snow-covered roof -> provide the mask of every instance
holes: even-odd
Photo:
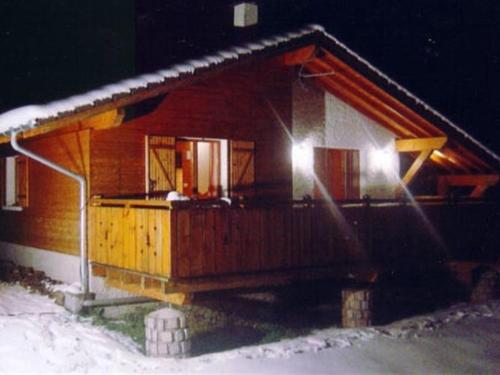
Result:
[[[124,80],[78,95],[40,105],[28,105],[11,110],[0,115],[0,135],[7,135],[14,131],[22,131],[41,126],[48,121],[105,103],[119,97],[141,90],[146,90],[152,86],[156,86],[185,77],[192,76],[203,70],[217,66],[227,62],[236,61],[260,52],[281,47],[315,34],[325,39],[344,52],[373,75],[425,112],[433,117],[438,119],[498,162],[500,162],[500,157],[432,107],[412,93],[393,80],[349,48],[319,25],[309,25],[306,27],[293,32],[276,35],[238,46],[234,46],[197,59],[191,59],[155,72]]]
[[[15,131],[20,131],[37,127],[41,123],[78,110],[99,104],[114,97],[128,94],[134,91],[148,88],[148,86],[161,84],[173,79],[177,79],[182,76],[195,75],[198,70],[213,67],[231,60],[237,60],[244,56],[251,55],[257,51],[261,51],[272,47],[274,48],[318,31],[324,32],[323,27],[316,25],[310,25],[295,32],[277,35],[239,46],[235,46],[197,59],[191,59],[158,71],[104,86],[88,92],[40,105],[29,105],[13,109],[0,115],[0,133],[5,135]]]

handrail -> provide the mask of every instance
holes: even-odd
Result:
[[[97,198],[93,197],[90,202],[90,206],[96,207],[101,206],[112,206],[135,207],[152,207],[161,208],[172,209],[172,202],[163,200],[131,199],[124,199],[102,198]]]
[[[233,199],[230,205],[226,200],[216,199],[210,199],[178,201],[169,201],[157,199],[129,199],[106,197],[107,198],[95,197],[89,202],[91,206],[147,208],[159,208],[173,210],[178,209],[201,208],[221,208],[225,207],[238,208],[255,208],[278,207],[319,207],[328,206],[328,202],[321,200],[306,199],[300,200],[277,200],[253,198],[254,199]],[[337,206],[341,208],[362,207],[388,207],[411,206],[416,204],[408,200],[394,199],[373,199],[364,197],[364,199],[350,200],[345,200],[336,202]],[[475,198],[463,197],[455,199],[451,199],[447,197],[433,196],[427,197],[416,197],[415,202],[420,205],[452,205],[472,203],[500,203],[494,200],[486,200],[483,198]]]

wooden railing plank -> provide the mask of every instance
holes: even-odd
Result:
[[[133,270],[137,269],[137,222],[136,224],[137,216],[137,211],[132,209],[128,209],[125,213],[127,220],[124,233],[124,238],[125,260],[125,268]]]
[[[167,275],[171,275],[171,268],[172,264],[171,259],[169,252],[172,235],[171,228],[171,211],[164,211],[164,217],[161,221],[162,226],[163,240],[161,248],[162,254],[162,264],[163,266],[161,270],[161,274]]]
[[[157,257],[158,253],[157,248],[157,234],[158,228],[156,225],[156,214],[155,210],[147,210],[146,214],[148,222],[147,229],[148,251],[148,274],[156,274]]]
[[[177,225],[178,235],[177,239],[178,253],[178,272],[175,276],[182,277],[188,277],[190,273],[190,261],[189,257],[190,241],[190,233],[191,229],[190,220],[190,214],[189,210],[181,210],[177,212]]]

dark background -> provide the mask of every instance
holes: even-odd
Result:
[[[269,0],[255,1],[259,6],[259,25],[245,30],[232,28],[232,6],[236,1],[220,0],[85,0],[2,0],[0,7],[0,112],[22,105],[45,102],[81,92],[143,72],[153,70],[188,57],[194,57],[250,39],[293,29],[308,23],[318,23],[384,72],[433,106],[496,152],[500,152],[500,141],[497,129],[500,117],[500,95],[498,91],[500,80],[500,2],[496,0],[349,0],[311,1]]]

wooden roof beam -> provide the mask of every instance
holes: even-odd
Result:
[[[440,176],[438,177],[447,181],[448,185],[453,186],[474,186],[478,184],[491,184],[489,185],[495,184],[499,182],[499,175],[495,174],[478,175],[470,174],[465,175],[450,175]]]
[[[452,142],[453,149],[454,149],[460,154],[462,155],[472,162],[473,162],[477,165],[480,166],[485,169],[490,171],[494,171],[495,169],[489,164],[472,152],[464,147],[460,144],[456,142]]]
[[[430,122],[405,105],[359,73],[353,69],[348,65],[328,51],[324,49],[321,49],[325,60],[336,70],[341,72],[351,79],[358,83],[358,85],[367,91],[380,98],[390,106],[415,123],[430,134],[435,135],[444,135],[444,133]]]
[[[314,58],[316,54],[317,48],[315,45],[308,45],[308,46],[286,53],[281,57],[284,64],[289,66],[306,64]]]
[[[438,195],[447,195],[450,186],[473,186],[474,188],[468,197],[475,198],[480,198],[489,187],[494,186],[500,181],[500,176],[496,174],[476,175],[467,174],[469,175],[447,175],[438,177]]]
[[[421,151],[405,174],[401,181],[401,186],[397,187],[396,194],[401,194],[403,187],[407,187],[417,174],[427,159],[432,155],[434,151],[440,149],[446,143],[447,139],[446,137],[436,137],[432,138],[424,138],[404,139],[396,140],[396,148],[398,152],[408,152]]]
[[[86,119],[81,120],[80,123],[84,129],[89,128],[99,130],[117,127],[121,125],[125,116],[125,111],[122,107],[118,109],[113,109],[106,112],[100,113]]]
[[[354,70],[341,60],[326,50],[321,48],[322,58],[329,63],[332,69],[338,72],[342,72],[344,75],[353,80],[361,87],[367,91],[375,95],[382,100],[396,109],[402,114],[419,126],[430,131],[434,134],[444,135],[444,133],[427,120],[380,88],[362,75]],[[454,150],[454,161],[458,161],[463,166],[467,165],[467,168],[479,171],[493,171],[494,169],[482,159],[461,145],[454,142],[452,146]]]
[[[395,141],[396,149],[399,152],[406,152],[419,151],[431,149],[434,150],[438,150],[443,147],[447,140],[447,137],[432,137],[430,138],[417,138],[403,139],[399,139]]]
[[[462,171],[463,172],[470,173],[470,170],[457,162],[457,161],[451,158],[443,152],[445,151],[443,150],[434,150],[430,158],[437,163],[449,170],[449,172],[455,172],[458,170],[457,169]]]
[[[430,159],[439,166],[447,171],[447,172],[452,173],[456,170],[455,169],[447,163],[446,159],[441,157],[437,155],[435,151],[433,151],[430,156]]]
[[[325,76],[321,76],[316,78],[318,84],[324,88],[325,90],[330,92],[368,117],[379,123],[383,126],[388,128],[398,136],[411,137],[416,137],[417,135],[411,131],[405,128],[371,104],[366,102],[362,97],[353,93],[349,90],[335,81],[331,80],[327,80]],[[315,66],[308,65],[308,71],[314,74],[324,72]]]
[[[417,136],[431,136],[432,134],[417,125],[404,116],[394,108],[383,101],[378,97],[362,88],[358,83],[352,80],[343,74],[343,72],[335,70],[334,68],[323,60],[318,58],[306,65],[307,68],[310,65],[316,65],[324,72],[329,72],[334,73],[323,78],[325,79],[334,80],[355,94],[364,99],[364,101],[377,108],[387,116],[393,119],[398,124]]]
[[[446,153],[460,164],[464,166],[468,169],[477,172],[483,172],[486,170],[483,168],[473,161],[465,156],[461,153],[456,151],[456,150],[449,147],[446,147]]]

